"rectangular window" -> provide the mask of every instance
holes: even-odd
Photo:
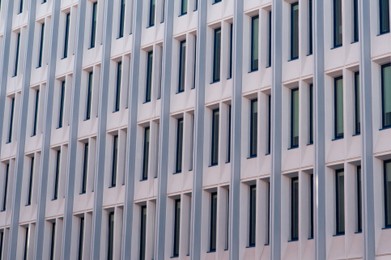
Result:
[[[310,217],[309,228],[309,239],[313,239],[314,237],[314,177],[312,173],[310,176],[310,182],[309,186],[310,186],[309,192],[310,194],[310,202],[309,213]]]
[[[193,83],[192,88],[193,90],[196,86],[197,66],[197,37],[198,36],[194,35],[194,57],[193,74]]]
[[[147,58],[146,81],[146,87],[145,98],[145,102],[149,102],[151,101],[151,97],[152,79],[152,75],[153,57],[153,51],[149,51],[147,54]]]
[[[210,202],[210,225],[209,230],[210,228],[209,241],[209,252],[215,252],[216,250],[217,227],[217,192],[213,192],[211,193]]]
[[[359,72],[356,72],[354,75],[354,110],[355,114],[354,119],[355,120],[354,125],[354,133],[355,135],[359,135],[360,133],[360,126],[361,128],[360,119],[360,77]]]
[[[181,0],[181,6],[180,15],[184,15],[188,13],[187,12],[188,0]]]
[[[11,97],[10,100],[10,114],[8,134],[7,143],[10,143],[12,141],[13,129],[14,114],[15,98],[16,97]]]
[[[258,133],[258,101],[257,99],[253,99],[250,103],[250,157],[256,157],[257,155],[257,147],[258,137],[257,139]]]
[[[313,133],[314,123],[313,125],[314,119],[314,111],[313,94],[313,84],[310,84],[309,87],[309,142],[307,143],[312,144],[313,144]]]
[[[382,34],[390,32],[390,24],[389,5],[389,0],[379,0],[379,27],[380,34]]]
[[[60,94],[59,111],[58,124],[58,128],[62,128],[63,124],[64,107],[65,91],[65,81],[62,81],[61,84]]]
[[[296,88],[291,90],[291,113],[290,117],[291,123],[291,131],[290,142],[291,148],[297,148],[299,145],[299,90],[300,89]]]
[[[112,260],[113,259],[114,247],[113,249],[114,241],[114,212],[110,212],[108,216],[108,241],[107,248],[108,246],[107,253],[107,258],[108,260]]]
[[[266,232],[265,245],[269,245],[270,239],[270,213],[271,215],[270,206],[271,195],[270,186],[270,181],[268,181],[267,184],[267,208],[266,217],[267,219],[266,223],[267,227],[266,228]]]
[[[272,10],[268,11],[268,45],[268,57],[266,65],[266,67],[271,67],[272,63],[272,11],[270,11]]]
[[[52,222],[51,233],[51,240],[50,255],[50,259],[54,259],[55,247],[56,228],[56,224],[55,219],[53,223]]]
[[[154,26],[155,20],[155,0],[150,0],[149,3],[149,15],[148,26],[150,27]]]
[[[297,2],[291,4],[291,37],[290,41],[291,47],[291,60],[296,59],[299,57],[299,3]]]
[[[231,146],[232,125],[232,107],[230,103],[228,106],[228,122],[227,127],[228,131],[227,140],[227,158],[226,162],[229,163],[231,158],[231,153],[232,145]]]
[[[271,116],[271,104],[272,100],[271,99],[271,95],[268,95],[268,121],[267,138],[267,149],[266,153],[267,155],[271,153],[271,123],[272,125]]]
[[[182,170],[182,166],[183,150],[183,118],[179,118],[177,121],[177,131],[176,150],[176,168],[175,172],[179,174]]]
[[[82,194],[86,193],[87,181],[88,162],[89,147],[89,144],[88,142],[84,144],[83,164],[82,173],[81,193]]]
[[[3,187],[2,204],[1,211],[5,211],[7,207],[7,200],[8,186],[9,168],[10,164],[8,162],[5,166],[4,178]],[[1,243],[0,246],[1,248]],[[1,253],[0,255],[1,257]]]
[[[228,79],[231,79],[232,77],[232,72],[233,54],[233,25],[231,22],[230,26],[229,37],[229,60],[228,75]]]
[[[13,75],[14,77],[17,76],[18,72],[19,53],[20,51],[20,32],[17,33],[16,47],[15,56],[14,71]]]
[[[185,88],[185,80],[186,62],[186,40],[184,40],[180,42],[179,55],[179,69],[178,88],[178,93],[183,92]]]
[[[92,98],[92,89],[93,75],[93,71],[92,71],[88,73],[88,82],[86,100],[86,107],[85,120],[89,120],[91,116]]]
[[[68,54],[69,35],[70,25],[70,13],[68,13],[66,14],[65,25],[65,30],[64,41],[63,54],[63,58],[67,58]]]
[[[214,29],[214,40],[213,59],[213,80],[212,78],[213,83],[216,82],[220,81],[220,70],[221,46],[221,28],[218,28]]]
[[[148,206],[145,205],[141,206],[140,227],[140,238],[139,236],[140,241],[139,256],[139,260],[145,260],[146,234],[146,230],[147,212],[147,207]]]
[[[291,240],[293,241],[297,241],[299,237],[299,182],[298,177],[295,177],[291,179]]]
[[[23,12],[24,0],[20,0],[19,5],[19,11],[18,9],[19,14]]]
[[[94,48],[95,47],[96,33],[97,11],[97,2],[93,2],[92,5],[92,15],[91,26],[90,43],[90,48]]]
[[[60,149],[56,151],[56,159],[55,168],[54,185],[53,200],[56,200],[58,198],[58,194],[59,178],[60,173],[61,157],[61,147]]]
[[[125,10],[125,0],[120,0],[120,10],[119,25],[118,38],[122,38],[124,34],[124,26]]]
[[[149,152],[150,134],[150,128],[149,126],[144,128],[144,133],[143,152],[143,165],[142,170],[143,168],[142,175],[142,179],[140,180],[147,180],[148,176],[149,160]]]
[[[181,201],[180,199],[176,199],[174,203],[174,232],[173,251],[173,257],[178,257],[179,255],[180,237],[180,219]]]
[[[333,46],[334,48],[342,46],[342,0],[333,0]]]
[[[251,65],[250,69],[251,71],[255,71],[258,70],[259,49],[259,16],[257,15],[251,18]]]
[[[44,40],[45,24],[46,23],[42,23],[41,26],[40,40],[39,45],[39,52],[37,68],[41,67],[42,65],[42,58],[43,54]]]
[[[114,112],[115,112],[119,111],[120,107],[121,88],[122,76],[122,61],[119,61],[117,64],[116,82],[115,100]]]
[[[251,185],[249,188],[249,224],[248,229],[249,227],[248,239],[248,243],[249,247],[254,247],[256,243],[256,185]]]
[[[359,20],[358,7],[358,0],[353,0],[353,42],[358,42],[359,40],[359,24],[358,18]]]
[[[313,52],[313,15],[313,0],[308,0],[308,55],[311,55]]]
[[[194,10],[192,11],[197,11],[198,9],[198,0],[194,0]]]
[[[357,227],[356,231],[358,232],[362,232],[362,192],[361,184],[362,186],[361,175],[361,166],[357,166],[356,179],[356,184],[357,202]]]
[[[79,229],[78,246],[78,260],[82,260],[83,258],[83,251],[84,233],[84,223],[85,221],[84,216],[81,216],[79,220]]]
[[[218,160],[219,140],[219,109],[217,108],[212,111],[212,125],[211,152],[211,166],[214,166],[218,164]]]
[[[343,81],[342,76],[334,79],[334,138],[336,139],[340,139],[344,137],[344,119],[343,98]]]
[[[35,101],[34,112],[33,123],[32,136],[35,136],[37,131],[38,112],[39,108],[39,101],[40,91],[38,88],[35,92]]]
[[[0,230],[0,258],[2,258],[3,252],[3,245],[4,235],[4,231],[2,230]]]
[[[391,228],[391,160],[388,160],[384,162],[384,190],[385,216],[385,227],[389,228],[390,226]]]
[[[345,225],[344,204],[344,171],[345,170],[341,169],[336,171],[336,177],[335,175],[336,184],[336,188],[335,186],[336,192],[336,235],[343,235],[345,232]]]
[[[24,245],[23,252],[23,260],[27,260],[28,258],[28,251],[30,242],[29,235],[29,226],[26,226],[25,229]]]
[[[114,135],[113,138],[113,143],[112,158],[112,162],[111,179],[111,187],[115,187],[116,185],[117,174],[118,158],[118,135]]]
[[[34,175],[35,159],[33,155],[30,159],[30,166],[29,175],[28,188],[27,193],[26,206],[27,206],[31,205],[32,195],[33,183],[34,179]]]
[[[381,82],[382,86],[382,128],[386,128],[391,127],[391,63],[387,64],[386,64],[381,67],[381,74],[382,78]]]

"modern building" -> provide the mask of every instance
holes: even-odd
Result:
[[[0,0],[0,259],[127,259],[136,260],[167,259],[304,259],[369,259],[391,260],[391,61],[390,0],[72,0]]]

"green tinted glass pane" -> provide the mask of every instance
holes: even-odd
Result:
[[[383,77],[382,81],[383,87],[383,95],[384,109],[384,113],[388,113],[391,112],[391,65],[389,65],[384,67],[383,68],[383,73],[382,71]]]

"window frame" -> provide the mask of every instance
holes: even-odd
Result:
[[[358,71],[354,73],[354,135],[360,135],[361,131],[361,117],[360,119],[361,113],[360,94],[360,75]]]
[[[212,122],[211,141],[211,157],[210,166],[214,166],[218,165],[219,158],[219,132],[220,112],[220,108],[216,108],[212,110]]]
[[[379,35],[385,34],[390,32],[390,23],[389,4],[389,0],[379,0],[378,11],[379,9]],[[383,24],[383,15],[386,15],[386,24]],[[387,9],[383,7],[383,1],[386,1],[386,5],[388,5]],[[384,29],[383,26],[388,26],[388,28]],[[385,10],[385,12],[384,13],[381,11]]]
[[[250,44],[251,42],[250,51],[250,72],[258,71],[259,65],[259,16],[258,14],[251,17],[251,28],[250,33],[251,31]]]
[[[152,87],[152,82],[153,64],[153,50],[151,50],[147,52],[147,60],[146,77],[146,81],[145,98],[144,103],[150,102],[151,101]]]
[[[342,6],[342,0],[333,0],[333,48],[337,48],[342,46],[343,44],[343,29]]]
[[[250,120],[249,129],[250,127],[249,136],[250,137],[249,144],[249,158],[253,158],[257,157],[258,143],[258,98],[254,98],[250,100]]]
[[[339,186],[340,182],[339,175],[341,173],[343,173],[343,182],[345,182],[345,173],[343,168],[335,171],[335,197],[336,201],[335,206],[335,211],[336,209],[335,216],[335,235],[337,236],[346,234],[345,233],[345,208],[344,210],[345,202],[345,188],[343,188],[342,195],[342,202],[340,199],[341,194],[341,190],[339,190]],[[341,206],[340,203],[344,204],[343,205],[343,214],[341,215],[343,219],[340,219],[340,212],[339,207]],[[343,226],[342,226],[341,222],[343,222]],[[339,229],[343,228],[343,230]]]
[[[383,64],[381,67],[381,86],[382,104],[382,129],[384,129],[391,128],[391,119],[389,124],[387,124],[386,119],[385,107],[386,105],[385,88],[385,84],[384,80],[385,76],[385,68],[390,68],[390,78],[391,76],[391,63],[386,63],[388,64]],[[389,91],[391,92],[391,86]],[[390,113],[391,115],[391,111],[387,113]],[[391,102],[390,100],[389,102]]]
[[[290,212],[290,241],[298,241],[299,239],[299,202],[300,204],[299,195],[299,178],[297,177],[292,177],[290,181],[291,181],[291,191]],[[297,189],[295,189],[296,184],[297,185]],[[294,205],[298,205],[295,208]]]
[[[257,198],[256,200],[257,194],[257,189],[256,184],[254,184],[249,186],[249,215],[248,222],[249,220],[248,229],[248,247],[255,247],[256,245],[256,212]]]
[[[334,105],[334,140],[343,139],[344,137],[344,109],[343,90],[344,92],[343,85],[343,77],[341,76],[339,76],[334,78],[334,101],[333,99]],[[338,133],[338,127],[339,129],[338,121],[339,117],[338,116],[339,109],[338,106],[338,102],[337,97],[338,99],[338,93],[337,88],[339,87],[338,85],[338,81],[341,80],[342,96],[340,97],[342,100],[342,109],[341,107],[342,112],[341,117],[342,115],[342,121],[341,119],[342,125],[342,133]]]
[[[299,2],[294,2],[290,4],[290,61],[295,60],[299,58],[299,31]],[[297,19],[296,16],[296,11],[297,13]],[[294,9],[297,8],[297,11]],[[295,20],[296,21],[298,22],[296,24]]]
[[[299,140],[300,132],[299,134],[300,128],[300,120],[299,116],[300,110],[299,105],[300,107],[300,99],[299,101],[300,95],[299,89],[300,88],[296,87],[292,89],[290,89],[290,149],[298,148],[299,146]],[[297,94],[297,112],[295,107],[295,95]],[[297,136],[294,136],[295,128],[297,128]],[[295,111],[297,114],[297,120],[295,120]]]
[[[215,83],[220,81],[221,66],[221,27],[219,27],[214,29],[213,46],[213,64],[212,79],[212,83]]]
[[[185,91],[186,79],[186,52],[187,46],[186,39],[179,41],[179,58],[178,85],[177,93],[181,93]]]
[[[143,145],[143,153],[142,170],[141,181],[144,181],[148,179],[149,171],[149,159],[150,141],[150,126],[146,126],[145,128],[144,126]]]
[[[388,208],[389,200],[391,200],[391,198],[387,196],[387,193],[391,194],[391,190],[388,190],[387,185],[387,165],[390,164],[391,164],[391,159],[389,159],[384,161],[383,162],[383,183],[384,195],[383,193],[384,199],[384,228],[391,228],[391,220],[390,222],[386,221],[391,217],[388,215],[388,211],[390,211],[391,213],[391,209]]]
[[[209,220],[210,224],[209,229],[209,252],[216,252],[217,244],[217,211],[218,197],[217,192],[211,192],[210,195],[210,213]]]
[[[95,47],[96,41],[96,32],[97,14],[97,8],[98,2],[96,1],[94,2],[92,2],[91,17],[91,29],[90,38],[89,49],[91,49]]]
[[[181,220],[180,216],[181,212],[181,200],[180,198],[174,200],[174,215],[173,242],[173,249],[172,258],[179,257],[180,245],[180,226]]]
[[[176,158],[175,169],[175,173],[180,173],[182,172],[183,164],[183,143],[184,135],[183,137],[184,129],[184,118],[182,117],[177,119],[177,123],[176,144]]]

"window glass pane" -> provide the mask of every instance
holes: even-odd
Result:
[[[80,219],[79,227],[78,250],[78,260],[82,260],[83,258],[83,252],[84,228],[84,216],[81,216]]]
[[[354,80],[355,88],[355,123],[354,128],[355,134],[360,134],[360,79],[359,72],[356,72],[355,75]]]
[[[84,146],[83,164],[82,175],[82,181],[81,194],[86,193],[87,179],[88,161],[89,147],[89,143],[85,143]]]
[[[249,210],[249,245],[250,247],[255,246],[256,240],[256,185],[251,185],[253,186],[250,186],[250,195],[249,203],[250,201]]]
[[[383,105],[383,127],[387,127],[391,126],[391,64],[386,64],[388,65],[383,65],[382,70],[382,91],[383,99],[382,97]]]
[[[342,45],[342,5],[341,0],[334,0],[334,6],[333,4],[334,11],[334,22],[334,47],[338,47]]]
[[[125,6],[125,0],[120,0],[120,12],[119,29],[118,36],[119,38],[123,37],[124,31],[124,22]]]
[[[115,99],[114,112],[119,111],[120,107],[120,99],[121,93],[122,69],[122,63],[121,61],[117,63],[117,69],[116,78],[117,76],[116,84]]]
[[[176,156],[176,173],[180,173],[182,171],[182,167],[183,149],[183,118],[181,118],[177,120],[177,137]]]
[[[255,100],[251,100],[251,108],[250,113],[251,111],[250,124],[250,157],[254,157],[257,156],[257,137],[258,133],[257,129],[258,121],[258,103],[257,99],[253,99]]]
[[[353,0],[353,42],[357,42],[359,39],[359,33],[358,16],[358,0]]]
[[[386,227],[390,227],[391,225],[391,161],[386,161],[384,166],[385,174],[385,187],[384,185],[385,193],[385,225]]]
[[[389,8],[389,0],[379,0],[379,9],[380,17],[379,15],[380,23],[380,33],[387,33],[390,31],[390,27]]]
[[[218,82],[220,79],[220,65],[221,45],[221,28],[218,28],[214,30],[214,45],[213,64],[213,82]]]
[[[362,230],[362,200],[361,183],[362,183],[361,178],[361,166],[358,166],[357,169],[356,185],[357,185],[356,189],[357,193],[357,232],[361,232]]]
[[[334,117],[335,123],[335,139],[342,138],[343,138],[344,134],[344,124],[343,103],[343,84],[342,77],[340,77],[335,79],[334,94],[334,99],[335,97],[334,104],[334,113],[335,119]]]
[[[313,24],[312,20],[313,14],[312,8],[313,10],[313,6],[312,1],[314,0],[308,0],[308,55],[311,55],[313,52]]]
[[[107,259],[109,260],[113,259],[113,255],[114,231],[114,212],[110,212],[109,214],[108,227],[108,248],[107,252],[108,256]]]
[[[298,147],[299,143],[299,89],[292,89],[291,92],[291,148],[293,148]]]
[[[297,177],[293,178],[292,177],[291,184],[291,240],[298,240],[299,230],[299,182]]]
[[[178,92],[183,92],[185,87],[185,81],[186,55],[186,40],[180,42],[179,59],[179,75],[178,88]]]
[[[219,135],[219,109],[214,109],[212,112],[212,136],[211,141],[212,139],[211,156],[211,165],[217,165],[218,163]]]
[[[258,69],[259,45],[259,17],[258,15],[251,18],[251,71],[259,70]]]
[[[143,206],[141,206],[140,226],[140,241],[139,256],[139,260],[145,260],[146,234],[146,228],[147,212],[147,208],[144,204]]]
[[[111,183],[111,187],[115,187],[116,185],[117,172],[118,150],[118,135],[114,135],[116,136],[113,136],[113,143],[112,160],[112,168]]]
[[[147,102],[151,101],[151,95],[152,79],[152,75],[153,57],[153,51],[149,51],[147,54],[147,58],[146,83],[146,89],[145,98],[145,102]]]
[[[174,257],[178,257],[179,255],[180,235],[180,203],[181,203],[180,199],[176,199],[178,200],[175,200],[174,219],[174,236],[173,251],[173,255]]]
[[[210,218],[210,236],[209,247],[209,251],[214,252],[216,251],[216,241],[217,233],[216,235],[217,227],[217,192],[213,192],[212,194],[211,192],[211,199]]]
[[[150,0],[149,13],[149,26],[154,26],[155,18],[155,0]]]
[[[299,54],[299,4],[294,2],[291,6],[291,59],[295,59],[298,58]]]
[[[96,28],[96,18],[97,6],[97,2],[94,2],[92,6],[92,14],[91,29],[90,44],[90,48],[96,47],[95,46]]]
[[[143,149],[144,153],[143,158],[143,167],[142,180],[146,180],[148,178],[149,160],[149,151],[150,133],[150,127],[146,127],[144,130],[144,145]]]
[[[188,0],[181,0],[181,15],[186,14],[187,12],[187,8]]]
[[[336,173],[336,234],[344,234],[345,230],[344,208],[344,171],[339,169]]]

